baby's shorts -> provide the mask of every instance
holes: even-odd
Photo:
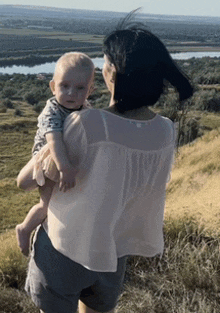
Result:
[[[42,226],[37,230],[33,244],[33,248],[30,259],[25,287],[26,292],[30,295],[34,303],[42,310],[46,313],[73,313],[77,311],[78,301],[79,299],[90,308],[99,312],[107,312],[111,310],[116,306],[118,298],[122,290],[127,257],[118,258],[118,267],[116,272],[97,272],[89,270],[60,253],[54,248],[47,234]]]

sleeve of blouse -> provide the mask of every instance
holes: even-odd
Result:
[[[177,141],[178,129],[176,123],[172,123],[173,133],[173,139],[171,147],[171,151],[170,152],[171,156],[168,155],[169,161],[168,159],[168,163],[170,163],[167,179],[167,183],[169,183],[171,179],[172,167],[174,166],[175,160],[175,153],[177,145]]]
[[[63,132],[63,136],[64,142],[66,146],[70,162],[75,166],[79,166],[79,164],[83,162],[86,156],[87,152],[87,141],[86,132],[82,122],[82,116],[85,111],[83,112],[75,112],[69,115],[66,119],[64,125]]]

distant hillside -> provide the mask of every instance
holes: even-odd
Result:
[[[120,19],[128,14],[124,12],[119,12],[87,10],[67,9],[49,7],[35,6],[9,5],[0,5],[0,35],[3,34],[5,29],[38,29],[49,31],[59,31],[71,33],[83,33],[101,35],[105,35],[114,29]],[[215,46],[220,44],[220,36],[219,31],[220,17],[177,16],[173,15],[167,15],[145,14],[140,13],[135,17],[144,23],[148,28],[161,39],[166,41],[171,40],[177,42],[184,42],[194,41]],[[1,42],[5,38],[0,38]],[[12,43],[14,41],[10,39]]]
[[[120,18],[126,15],[128,13],[122,12],[101,11],[97,10],[84,10],[72,9],[58,8],[42,6],[37,6],[29,5],[31,6],[21,5],[0,5],[0,18],[5,17],[19,17],[53,18],[60,18],[58,19],[67,18],[96,19],[105,19]],[[220,17],[206,17],[192,16],[170,15],[147,14],[139,13],[138,17],[149,21],[174,22],[187,23],[202,24],[206,23],[211,24],[220,24]]]
[[[84,10],[59,8],[49,7],[36,6],[16,5],[0,5],[0,17],[6,16],[15,17],[19,17],[25,16],[23,17],[50,18],[57,18],[61,19],[63,18],[67,18],[96,19],[119,18],[125,15],[125,13],[102,11]]]

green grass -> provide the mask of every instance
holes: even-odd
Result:
[[[219,179],[219,158],[220,130],[215,127],[219,126],[220,118],[219,114],[192,111],[188,113],[199,120],[206,129],[213,129],[194,143],[180,148],[172,175],[172,179],[168,187],[168,191],[164,230],[165,236],[165,250],[162,259],[157,257],[148,259],[141,257],[129,257],[124,290],[120,298],[117,313],[216,313],[220,312],[220,254],[219,250],[220,236],[218,229],[218,223],[211,222],[207,230],[208,220],[199,219],[206,209],[214,220],[219,221],[217,202],[219,195],[210,196],[210,191],[217,186]],[[37,115],[31,106],[21,101],[19,107],[23,112],[23,117],[14,117],[14,109],[8,109],[6,113],[1,113],[0,128],[0,233],[0,312],[9,313],[22,313],[39,312],[23,291],[28,260],[22,256],[17,246],[14,229],[16,224],[21,222],[31,207],[37,202],[39,197],[37,191],[25,192],[18,189],[16,185],[16,177],[20,169],[29,160],[36,128]],[[109,101],[109,96],[100,81],[99,90],[94,95],[92,100],[98,108]],[[100,100],[100,89],[102,94],[102,99]]]
[[[102,44],[104,36],[102,35],[97,35],[82,33],[73,33],[61,31],[51,31],[39,30],[27,28],[22,28],[18,29],[12,28],[1,28],[0,30],[0,34],[10,36],[10,35],[25,36],[37,36],[41,38],[55,39],[66,40],[73,40],[85,42],[91,42],[95,43]]]
[[[0,34],[7,35],[28,36],[26,35],[32,36],[30,35],[47,36],[59,36],[65,35],[69,34],[65,32],[52,31],[38,30],[26,28],[14,29],[16,28],[1,28],[0,30]]]
[[[15,179],[5,179],[0,181],[0,233],[1,233],[7,230],[14,229],[17,224],[21,223],[27,213],[33,205],[39,201],[39,196],[38,191],[26,192],[19,190],[16,185]]]

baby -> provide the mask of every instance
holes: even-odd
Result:
[[[20,224],[16,226],[16,233],[18,244],[23,254],[27,256],[29,252],[30,237],[32,232],[37,226],[43,222],[47,215],[47,210],[50,199],[55,183],[59,181],[59,189],[65,191],[74,187],[76,171],[71,164],[68,158],[62,136],[64,121],[69,114],[74,111],[86,108],[91,108],[87,98],[91,92],[94,78],[94,65],[91,59],[85,54],[76,52],[72,52],[62,55],[57,62],[53,78],[50,82],[50,88],[54,96],[48,100],[44,109],[38,118],[38,130],[37,130],[32,151],[33,157],[21,171],[18,176],[18,185],[20,187],[24,177],[29,177],[30,189],[39,185],[40,197],[40,202],[31,208],[24,221]]]

